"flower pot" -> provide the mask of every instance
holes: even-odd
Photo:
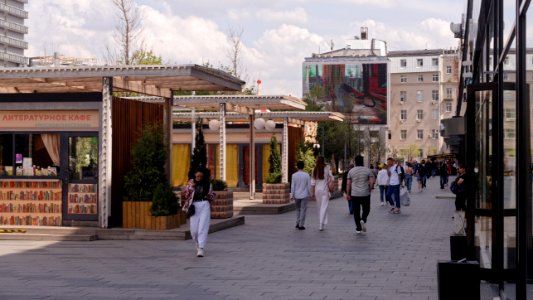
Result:
[[[154,230],[164,230],[179,227],[179,216],[178,214],[167,216],[152,216],[150,211],[152,203],[151,201],[123,201],[123,228],[132,228]]]
[[[263,183],[263,199],[262,204],[284,204],[289,203],[290,199],[290,183],[277,183],[273,184],[269,183]]]
[[[215,191],[216,197],[211,204],[211,219],[225,219],[233,217],[233,191]]]

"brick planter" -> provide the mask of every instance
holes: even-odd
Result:
[[[216,199],[212,201],[211,208],[211,219],[225,219],[233,217],[233,191],[215,191]]]
[[[279,183],[275,184],[263,183],[263,199],[262,204],[284,204],[289,203],[290,199],[290,183]]]
[[[168,216],[152,216],[150,211],[152,203],[151,201],[123,201],[123,228],[133,228],[155,230],[165,230],[179,227],[179,214]]]

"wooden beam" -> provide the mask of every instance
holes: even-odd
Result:
[[[153,85],[146,85],[141,82],[137,81],[131,81],[122,77],[113,77],[113,87],[119,89],[124,90],[141,93],[141,94],[150,95],[167,98],[172,98],[172,93],[170,89],[163,89]]]

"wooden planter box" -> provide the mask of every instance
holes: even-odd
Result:
[[[152,216],[150,211],[152,203],[151,201],[123,201],[123,228],[133,228],[155,230],[165,230],[179,227],[180,221],[179,214],[168,216]]]
[[[276,183],[278,184],[263,183],[263,199],[262,204],[284,204],[289,203],[290,199],[290,183]]]
[[[225,219],[233,217],[233,191],[215,191],[216,199],[212,201],[211,208],[211,219]]]

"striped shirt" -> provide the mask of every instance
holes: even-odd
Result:
[[[361,166],[356,166],[350,170],[347,177],[351,182],[351,191],[350,195],[357,197],[364,197],[370,195],[369,184],[369,179],[374,177],[374,174],[369,168]]]

